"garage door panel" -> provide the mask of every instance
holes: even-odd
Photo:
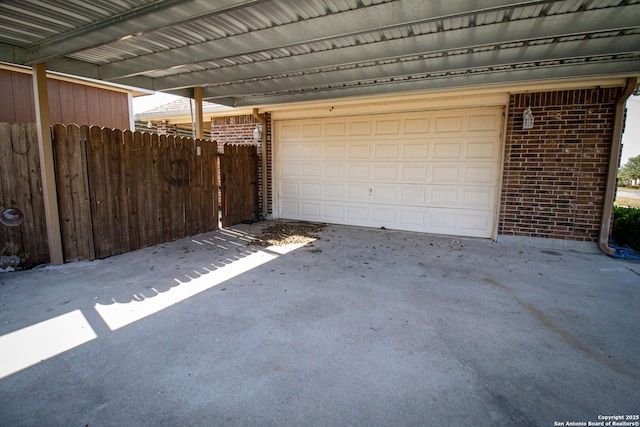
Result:
[[[400,127],[399,119],[385,119],[383,120],[375,120],[375,135],[397,135]]]
[[[306,163],[301,165],[301,167],[299,170],[301,178],[308,179],[321,179],[323,175],[323,169],[322,164]]]
[[[407,164],[400,164],[401,171],[400,176],[402,182],[407,183],[425,183],[427,180],[427,164],[420,164],[411,163]]]
[[[403,134],[424,134],[428,133],[429,129],[429,117],[417,117],[415,118],[407,118],[403,120]]]
[[[320,216],[321,208],[320,203],[315,202],[307,202],[301,204],[301,211],[303,216],[312,220],[318,220],[322,217]]]
[[[456,207],[460,204],[458,202],[460,198],[458,194],[459,192],[456,188],[446,187],[435,187],[431,189],[431,198],[429,202],[429,206],[442,207]]]
[[[495,165],[487,164],[479,164],[475,165],[469,165],[464,167],[464,183],[469,184],[485,184],[489,185],[495,182],[497,175],[497,168]]]
[[[490,140],[481,140],[471,141],[466,144],[465,151],[465,158],[471,160],[497,160],[499,157],[498,147],[495,143],[495,141]]]
[[[417,208],[410,208],[398,208],[398,223],[406,229],[416,230],[417,228],[421,228],[425,226],[426,213],[425,209]]]
[[[398,160],[398,145],[395,143],[376,143],[374,150],[374,156],[376,160]]]
[[[431,190],[425,185],[402,185],[400,188],[400,204],[412,204],[420,206],[428,206],[429,200],[430,200]]]
[[[398,181],[399,175],[399,165],[394,163],[384,163],[380,164],[373,164],[373,182],[394,182]]]
[[[283,162],[280,166],[281,173],[281,177],[284,179],[298,179],[299,177],[299,172],[298,174],[299,169],[297,164],[291,163],[287,163]]]
[[[460,156],[461,151],[460,142],[453,142],[447,141],[445,142],[437,142],[433,144],[433,154],[432,159],[436,161],[439,160],[445,160],[449,161],[453,159],[458,160]]]
[[[370,193],[373,199],[374,203],[387,203],[396,204],[399,202],[398,191],[399,189],[397,185],[390,185],[376,184],[372,189]]]
[[[320,197],[321,195],[321,185],[318,183],[312,183],[304,182],[303,184],[302,182],[301,195],[303,197]]]
[[[496,195],[495,193],[495,189],[475,188],[464,188],[462,191],[462,200],[460,205],[463,206],[481,209],[492,210],[493,208]]]
[[[428,217],[429,219],[428,223],[431,228],[436,229],[445,234],[448,230],[456,229],[458,222],[458,217],[459,215],[457,211],[445,209],[430,208],[428,212]]]
[[[278,214],[283,218],[418,231],[467,236],[490,237],[494,229],[500,158],[500,131],[503,122],[501,108],[379,115],[381,116],[297,120],[276,123],[277,144],[276,175],[278,182]]]
[[[330,160],[345,160],[345,148],[344,144],[340,143],[325,144],[325,159]]]
[[[323,209],[323,221],[329,222],[340,223],[344,219],[345,215],[344,213],[345,209],[343,205],[340,205],[325,203]]]
[[[279,133],[281,140],[287,139],[288,138],[292,138],[294,139],[299,137],[299,126],[296,122],[291,124],[282,124],[279,129]]]
[[[348,165],[348,175],[347,175],[350,180],[356,180],[360,181],[364,180],[368,181],[371,179],[371,175],[370,171],[371,167],[368,163],[354,163]]]
[[[280,144],[279,156],[281,160],[297,160],[299,157],[299,144],[293,143]]]
[[[375,224],[380,224],[380,226],[393,226],[396,222],[396,209],[392,208],[384,207],[379,207],[381,208],[373,209],[372,218]]]
[[[324,177],[329,180],[338,180],[343,181],[347,178],[346,171],[346,164],[337,164],[331,163],[333,164],[323,164],[324,170]]]
[[[348,123],[348,136],[363,136],[371,134],[371,124],[370,120],[362,120],[360,121],[352,121]]]
[[[500,115],[494,113],[492,114],[474,113],[469,115],[468,123],[469,123],[467,131],[472,132],[477,132],[488,133],[498,135],[501,131],[502,124],[501,115]]]
[[[348,149],[348,160],[366,160],[370,159],[371,151],[371,147],[369,143],[359,143],[357,144],[349,144]]]
[[[429,144],[425,141],[420,142],[406,142],[403,144],[402,157],[404,160],[411,161],[427,161],[429,157]]]
[[[299,155],[301,159],[306,161],[313,160],[319,160],[323,158],[322,147],[320,144],[314,145],[316,144],[305,144],[298,148]]]
[[[346,135],[345,128],[345,122],[327,122],[325,125],[325,137],[342,137]]]
[[[460,179],[460,170],[461,166],[456,164],[446,163],[448,164],[436,164],[431,167],[431,175],[430,182],[438,184],[448,183],[451,184],[457,184]]]
[[[369,202],[371,197],[372,187],[368,184],[363,184],[350,183],[346,184],[347,188],[347,195],[350,200],[357,200]]]
[[[300,215],[298,209],[299,203],[297,202],[282,201],[280,204],[280,210],[281,214],[284,218],[301,219],[307,219]]]
[[[476,237],[491,224],[493,220],[491,212],[484,212],[481,211],[477,212],[473,212],[473,214],[468,213],[466,214],[461,214],[461,229],[466,231],[467,233]]]
[[[360,222],[356,225],[360,225],[364,223],[368,223],[369,216],[369,212],[370,208],[365,206],[357,205],[347,205],[346,214],[346,219]]]
[[[301,136],[305,138],[321,137],[321,130],[322,128],[320,123],[314,123],[312,124],[303,124],[301,127]]]
[[[345,196],[346,192],[344,184],[340,183],[325,183],[324,188],[323,198],[330,200],[343,200]]]
[[[280,187],[280,191],[283,196],[287,198],[300,196],[299,190],[299,186],[298,182],[284,181],[282,181]]]
[[[435,119],[435,123],[434,134],[450,133],[455,132],[461,132],[463,120],[462,116],[458,115],[444,115],[442,116],[437,116]]]

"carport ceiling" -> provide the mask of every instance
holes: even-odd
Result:
[[[0,60],[27,65],[44,62],[50,70],[155,90],[190,96],[195,86],[203,86],[204,99],[229,106],[250,106],[398,92],[594,76],[626,76],[640,74],[640,0],[567,0],[563,1],[451,0],[436,1],[418,0],[145,0],[8,0],[0,2]]]

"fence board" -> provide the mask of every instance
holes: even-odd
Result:
[[[195,144],[193,138],[182,138],[182,154],[187,163],[185,165],[187,169],[186,176],[187,180],[187,184],[184,188],[184,216],[185,220],[184,225],[184,230],[185,234],[190,235],[198,234],[198,212],[199,189],[197,180],[198,170],[198,160],[196,155]]]
[[[163,231],[164,227],[162,204],[162,187],[160,171],[160,164],[161,160],[160,155],[161,148],[159,135],[155,133],[150,135],[151,167],[150,171],[151,175],[150,184],[151,182],[151,190],[146,199],[150,202],[152,207],[153,241],[159,243],[164,241]]]
[[[138,248],[141,248],[149,246],[150,227],[153,223],[146,220],[149,216],[147,212],[149,208],[145,202],[145,189],[149,189],[149,154],[140,132],[135,132],[131,134],[132,138],[133,152],[132,161],[127,165],[131,168],[132,184],[132,193],[130,196],[130,206],[135,203],[136,209],[135,225],[130,223],[130,235],[132,239],[135,234]]]
[[[206,170],[205,166],[206,162],[206,158],[203,156],[203,152],[207,152],[203,146],[204,142],[192,141],[196,152],[195,171],[192,189],[192,208],[194,212],[192,219],[192,229],[198,233],[207,226],[204,223],[206,206],[204,202],[205,193],[204,195],[204,183]],[[200,150],[199,155],[198,154],[198,149]]]
[[[19,207],[17,204],[17,198],[15,194],[15,183],[13,165],[12,131],[10,125],[3,123],[0,132],[0,179],[2,191],[2,209],[9,207]],[[0,247],[0,253],[10,255],[4,252],[8,249],[6,245],[17,245],[24,254],[24,248],[22,242],[21,229],[17,227],[7,227],[0,225],[0,229],[3,234],[3,238],[2,247]]]
[[[105,180],[105,161],[106,157],[104,147],[102,143],[102,130],[98,127],[94,126],[89,129],[89,140],[87,144],[88,175],[89,181],[90,199],[92,218],[92,224],[100,224],[100,226],[93,226],[93,232],[96,258],[103,258],[111,255],[110,248],[111,233],[109,225],[111,221],[109,214],[107,188],[107,180]]]
[[[27,257],[38,252],[37,246],[35,241],[28,236],[24,231],[35,229],[35,221],[31,198],[30,177],[30,173],[28,161],[28,153],[32,148],[27,138],[25,125],[19,124],[15,124],[11,126],[12,151],[11,149],[13,167],[14,189],[13,195],[16,201],[16,206],[20,208],[25,215],[23,223],[24,227],[21,225],[19,229],[21,235],[22,245],[24,252]]]
[[[23,209],[18,203],[17,186],[13,162],[13,149],[12,130],[10,126],[3,130],[2,142],[0,141],[1,148],[0,155],[0,179],[2,183],[3,202],[1,208],[12,207],[16,207]],[[15,247],[22,254],[26,253],[23,243],[21,228],[24,226],[16,227],[6,227],[0,225],[3,229],[5,236],[2,247],[0,247],[0,253],[7,255],[11,255],[10,248]]]
[[[92,260],[96,259],[93,232],[93,222],[90,199],[89,181],[87,151],[87,143],[89,136],[89,126],[85,125],[79,127],[79,134],[76,140],[79,145],[79,159],[74,165],[78,168],[83,168],[75,172],[78,178],[75,184],[77,199],[75,199],[74,204],[77,208],[75,217],[77,221],[81,223],[80,227],[82,235],[82,239],[86,241],[86,246],[83,246],[83,254],[87,253],[83,259],[87,259]]]
[[[36,242],[37,250],[29,260],[35,264],[46,263],[50,260],[49,253],[44,202],[40,164],[39,145],[37,133],[37,125],[34,123],[27,123],[26,128],[27,138],[31,147],[27,155],[29,163],[30,173],[30,196],[34,226],[33,230],[26,231],[28,238]]]
[[[172,229],[171,222],[172,218],[171,191],[171,187],[165,173],[167,152],[171,148],[168,143],[168,137],[165,135],[161,135],[159,141],[159,173],[160,193],[161,197],[160,204],[162,223],[162,228],[163,236],[162,241],[172,241]]]
[[[66,127],[58,124],[53,126],[54,164],[56,175],[56,186],[58,194],[58,206],[63,246],[63,257],[65,261],[71,261],[80,259],[77,246],[78,236],[77,238],[76,228],[79,224],[75,221],[73,209],[73,203],[71,185],[71,173],[68,159],[73,158],[73,143],[69,144]]]
[[[136,250],[141,248],[140,237],[140,232],[142,227],[140,223],[140,208],[138,201],[137,193],[143,190],[142,184],[140,178],[141,171],[140,166],[145,163],[140,158],[140,143],[135,141],[132,131],[125,131],[123,134],[123,147],[124,175],[125,179],[124,183],[127,212],[128,226],[127,232],[128,240],[128,250]]]
[[[210,208],[214,214],[216,226],[218,226],[220,217],[219,212],[219,196],[220,192],[219,169],[219,159],[217,151],[217,142],[213,141],[211,143],[215,148],[206,151],[210,154],[206,165],[205,166],[205,176],[213,180],[218,184],[213,188],[207,188],[204,197],[208,204],[207,208]]]
[[[129,251],[130,246],[129,237],[129,214],[126,183],[125,160],[124,151],[124,142],[123,140],[124,132],[117,130],[112,130],[110,134],[110,148],[112,170],[114,181],[114,194],[115,196],[114,211],[116,218],[114,226],[116,234],[116,247],[112,249],[112,253],[117,254],[123,253]]]
[[[164,178],[168,181],[170,190],[171,220],[171,240],[178,239],[178,236],[184,235],[183,222],[184,215],[183,210],[183,194],[182,190],[185,166],[182,162],[181,155],[182,146],[181,143],[181,138],[176,138],[173,136],[168,136],[168,144],[170,149],[166,151],[165,160]]]

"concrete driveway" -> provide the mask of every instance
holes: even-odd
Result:
[[[47,426],[172,426],[179,425],[244,426],[375,426],[426,425],[433,426],[552,426],[556,423],[605,421],[602,417],[640,414],[640,264],[601,255],[520,247],[479,240],[329,225],[319,233],[319,240],[301,247],[263,248],[246,244],[265,224],[239,226],[106,259],[0,275],[0,424]]]

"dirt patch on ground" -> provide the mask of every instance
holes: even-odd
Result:
[[[305,222],[277,222],[264,228],[261,233],[257,235],[251,244],[263,246],[274,246],[299,243],[309,243],[319,239],[316,234],[326,227],[326,224]]]

